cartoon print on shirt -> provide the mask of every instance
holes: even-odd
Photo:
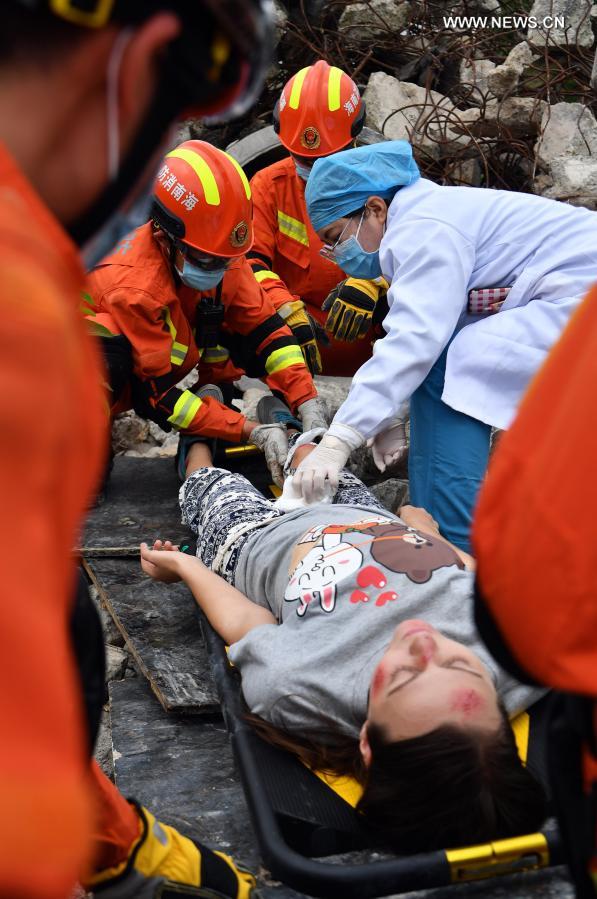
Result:
[[[366,519],[350,524],[336,524],[318,525],[312,527],[302,535],[297,544],[300,545],[305,543],[316,542],[321,538],[323,534],[338,534],[349,533],[355,531],[360,532],[371,528],[378,524],[390,523],[393,520],[381,515],[372,515]]]
[[[338,533],[327,533],[324,527],[320,529],[321,540],[298,563],[292,574],[283,598],[288,602],[300,601],[296,612],[300,617],[304,616],[311,602],[319,600],[320,606],[324,612],[330,613],[335,609],[338,582],[358,571],[363,562],[363,553],[351,544],[342,540],[342,535]],[[309,542],[302,537],[301,542]]]
[[[453,566],[464,569],[464,563],[449,545],[440,540],[402,524],[393,523],[386,525],[376,525],[370,528],[368,532],[373,539],[370,545],[371,556],[378,563],[393,572],[406,574],[409,579],[415,583],[424,583],[430,580],[433,572],[441,568]]]

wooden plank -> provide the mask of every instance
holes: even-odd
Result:
[[[100,598],[111,614],[138,666],[165,710],[179,713],[213,715],[219,711],[219,703],[199,625],[195,603],[187,588],[181,584],[166,585],[154,582],[143,574],[138,561],[118,559],[95,559],[86,563],[86,568],[98,590]]]
[[[227,734],[223,722],[166,715],[155,700],[143,679],[133,678],[110,683],[110,703],[116,784],[124,795],[132,796],[165,823],[171,824],[187,836],[230,854],[238,862],[256,872],[260,869],[260,859],[243,793],[234,764]],[[279,899],[302,899],[299,894],[287,887],[272,885],[261,868],[261,896]]]

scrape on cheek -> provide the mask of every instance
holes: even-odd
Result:
[[[470,715],[475,713],[484,707],[485,701],[481,695],[476,691],[471,689],[467,690],[462,690],[455,692],[452,696],[451,711],[459,711],[466,715]]]

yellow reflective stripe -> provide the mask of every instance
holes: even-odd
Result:
[[[179,148],[167,154],[166,158],[181,158],[190,165],[197,175],[201,183],[207,204],[214,206],[220,206],[220,195],[216,180],[207,162],[197,153],[188,149],[183,148]]]
[[[168,306],[163,308],[163,314],[164,320],[167,326],[173,342],[176,340],[177,330],[172,320]]]
[[[174,341],[172,347],[170,356],[170,360],[172,364],[179,365],[183,363],[186,357],[188,350],[188,346],[178,342]]]
[[[254,272],[255,279],[260,283],[265,280],[270,279],[280,280],[278,275],[274,272],[270,270],[263,270]]]
[[[236,159],[235,159],[230,155],[224,152],[224,154],[230,161],[233,165],[237,171],[242,181],[246,196],[249,201],[251,198],[251,190],[249,182],[246,175],[244,171]]]
[[[289,101],[290,108],[297,109],[299,105],[303,83],[307,74],[311,67],[311,65],[302,69],[296,74],[294,78]]]
[[[202,404],[202,400],[189,390],[184,390],[174,406],[172,414],[168,417],[168,421],[175,427],[181,429],[188,427]]]
[[[93,298],[90,293],[85,292],[81,292],[81,298],[80,311],[87,316],[95,316],[97,313],[92,307],[96,306]]]
[[[330,111],[334,111],[340,108],[341,102],[340,87],[341,89],[341,81],[343,73],[339,68],[333,66],[330,69],[328,84],[328,108]]]
[[[224,362],[230,358],[230,352],[224,347],[219,345],[215,347],[205,348],[202,358],[202,362],[213,364]]]
[[[280,232],[306,246],[309,245],[306,226],[298,220],[278,210],[278,225]]]
[[[270,375],[296,364],[300,364],[304,365],[304,359],[300,348],[294,345],[290,345],[273,351],[267,358],[265,365],[266,372]]]

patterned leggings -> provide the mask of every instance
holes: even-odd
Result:
[[[192,473],[180,488],[179,497],[183,520],[197,536],[197,555],[205,565],[233,584],[235,571],[240,552],[254,531],[267,525],[284,514],[259,492],[244,476],[219,468],[201,468]],[[355,475],[347,471],[341,471],[339,485],[333,504],[337,504],[376,507],[383,509],[378,500]]]

